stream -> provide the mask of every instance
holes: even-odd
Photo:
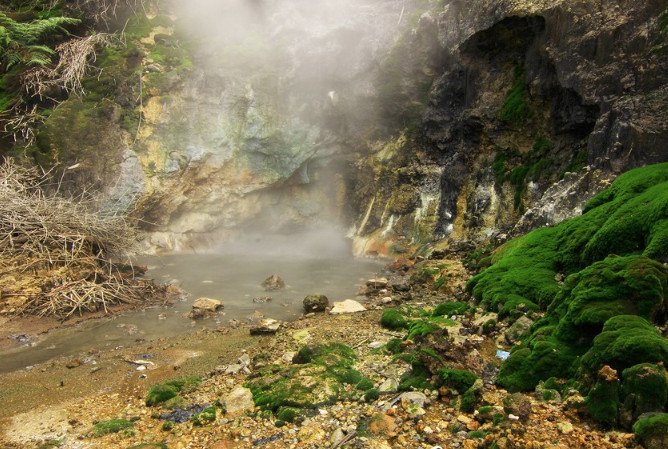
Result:
[[[204,328],[216,328],[228,325],[230,320],[244,320],[258,312],[264,316],[281,320],[294,320],[302,314],[302,300],[307,294],[324,293],[332,302],[355,297],[360,285],[383,268],[383,260],[353,258],[349,241],[337,235],[312,233],[297,236],[249,237],[237,243],[214,248],[203,254],[179,254],[138,258],[138,262],[149,267],[145,277],[164,283],[174,282],[189,294],[187,298],[170,306],[158,306],[117,314],[108,318],[85,321],[75,326],[53,330],[28,341],[18,341],[14,347],[0,353],[0,373],[26,368],[59,356],[75,356],[93,349],[102,350],[131,345],[137,341],[178,336]],[[186,317],[194,300],[200,297],[208,297],[224,301],[224,310],[215,317],[194,321]],[[271,274],[278,274],[286,281],[286,288],[279,291],[265,292],[260,283]],[[268,296],[272,298],[269,302],[253,302],[254,298]]]

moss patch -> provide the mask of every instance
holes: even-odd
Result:
[[[298,364],[286,367],[274,365],[259,371],[247,382],[247,387],[251,389],[256,405],[263,409],[277,413],[282,410],[313,408],[323,404],[332,403],[340,399],[350,399],[359,397],[355,391],[367,391],[373,388],[373,383],[354,368],[356,357],[352,349],[342,343],[330,343],[332,344],[302,348],[296,357]],[[278,416],[280,421],[290,421]]]
[[[202,380],[198,377],[188,377],[173,380],[152,386],[147,394],[146,403],[147,406],[154,406],[165,403],[177,398],[182,393],[186,393],[193,390]]]
[[[93,436],[100,437],[109,434],[113,433],[117,433],[131,429],[135,426],[132,422],[122,419],[111,419],[113,420],[101,421],[95,424],[93,430]]]

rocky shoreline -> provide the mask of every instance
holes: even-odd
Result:
[[[482,376],[476,384],[476,407],[463,411],[461,393],[450,387],[407,388],[402,384],[411,370],[411,361],[387,349],[405,334],[401,329],[388,329],[384,310],[400,310],[407,316],[433,310],[439,303],[461,304],[466,297],[464,285],[470,275],[455,255],[436,252],[436,260],[397,260],[389,266],[392,275],[367,282],[364,312],[336,314],[309,313],[293,323],[283,323],[275,335],[251,337],[247,327],[200,332],[184,338],[163,340],[103,353],[88,354],[71,367],[62,359],[34,367],[30,372],[17,372],[0,376],[4,408],[2,413],[3,447],[15,449],[40,447],[89,448],[284,448],[476,448],[628,448],[639,445],[633,434],[601,429],[582,416],[584,400],[578,393],[563,399],[539,394],[509,393],[493,385],[500,364],[497,351],[507,349],[519,330],[490,325],[495,315],[471,307],[463,314],[455,313],[442,322],[452,358],[446,365],[465,368]],[[280,406],[272,413],[267,406],[258,406],[258,382],[268,378],[268,369],[278,376],[270,388],[291,377],[306,387],[304,397],[318,397],[307,405],[294,403],[297,407]],[[196,379],[191,386],[178,390],[170,400],[147,404],[156,385],[167,385],[175,379]],[[321,377],[333,368],[344,367],[361,376],[350,383],[338,377]],[[449,276],[437,287],[421,276],[435,271]],[[334,345],[342,352],[325,352],[325,362],[318,362],[317,349]],[[402,341],[403,348],[422,344],[419,336]],[[132,362],[146,358],[146,370],[137,371]],[[312,348],[316,355],[301,361],[305,348]],[[361,379],[370,383],[360,390]]]

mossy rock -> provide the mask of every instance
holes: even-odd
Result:
[[[408,340],[414,340],[425,337],[439,330],[442,330],[440,326],[428,320],[419,320],[410,324],[406,338]]]
[[[502,365],[498,374],[497,383],[510,391],[533,391],[540,381],[556,376],[572,376],[575,371],[575,364],[578,354],[574,349],[552,338],[547,338],[542,340],[535,341],[528,347],[519,347],[511,352],[510,356]]]
[[[401,377],[398,388],[399,391],[421,391],[427,389],[433,389],[434,385],[429,380],[431,375],[427,369],[422,365],[418,363],[413,363],[410,371],[407,372]]]
[[[618,380],[611,381],[599,380],[590,391],[586,398],[585,402],[589,415],[596,421],[605,425],[612,426],[617,423],[619,412],[619,392],[620,386]]]
[[[168,381],[163,383],[152,386],[147,394],[146,405],[150,407],[165,403],[178,397],[180,393],[189,392],[201,382],[200,377],[186,377]]]
[[[217,412],[216,407],[211,406],[206,408],[200,412],[196,414],[191,417],[191,422],[196,426],[203,426],[211,423],[216,420]]]
[[[623,424],[629,425],[634,422],[637,418],[643,414],[651,412],[660,412],[665,410],[668,405],[668,378],[664,367],[655,364],[643,363],[631,367],[626,369],[622,372],[622,398],[623,396],[622,418]]]
[[[439,380],[441,384],[462,393],[471,388],[479,378],[476,374],[466,370],[463,370],[446,368],[438,372]]]
[[[659,363],[668,364],[668,340],[662,336],[649,322],[639,316],[631,315],[619,315],[608,320],[604,325],[602,331],[593,341],[592,347],[582,356],[581,365],[584,372],[593,375],[603,366],[608,365],[619,372],[625,369],[641,363]]]
[[[653,414],[646,417],[641,417],[633,426],[633,431],[647,449],[663,449],[668,446],[668,413],[663,413],[659,414]]]
[[[409,327],[409,323],[403,314],[396,309],[386,309],[383,313],[380,320],[380,324],[384,327],[388,329],[394,330],[401,329],[405,329]]]
[[[118,433],[122,431],[127,431],[133,428],[135,424],[130,421],[123,419],[111,419],[113,420],[101,421],[95,424],[93,430],[93,435],[96,437],[100,437],[109,434],[114,433]]]
[[[641,254],[649,258],[664,261],[668,252],[668,214],[665,205],[668,200],[668,162],[639,168],[620,175],[609,188],[590,200],[581,216],[567,220],[554,227],[541,228],[508,242],[495,251],[491,258],[492,265],[471,279],[466,286],[476,298],[495,309],[509,300],[521,298],[529,303],[544,307],[551,304],[560,288],[554,278],[557,272],[572,274],[595,262],[602,260],[610,254],[624,255]]]
[[[547,316],[559,321],[555,336],[563,341],[580,344],[584,341],[590,341],[601,332],[604,324],[608,319],[618,315],[637,315],[651,321],[661,322],[665,321],[666,309],[666,298],[668,294],[668,269],[660,263],[644,256],[634,255],[622,257],[613,256],[592,265],[566,279],[563,289],[556,298],[553,306],[548,311]]]
[[[436,317],[443,316],[462,315],[468,311],[470,307],[467,303],[456,301],[452,301],[439,304],[432,312],[432,316]]]
[[[332,343],[327,345],[309,346],[301,349],[295,357],[299,363],[289,366],[272,365],[257,372],[246,384],[253,394],[255,404],[264,410],[270,410],[276,413],[281,407],[304,408],[312,408],[346,398],[351,399],[355,397],[354,393],[345,388],[347,384],[358,390],[368,390],[374,384],[353,367],[357,357],[350,347],[340,343]]]
[[[284,421],[289,423],[293,423],[296,418],[300,416],[300,409],[293,407],[280,407],[276,413],[276,418],[279,420]]]

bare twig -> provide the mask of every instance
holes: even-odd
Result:
[[[108,312],[111,305],[122,304],[134,304],[165,294],[165,288],[135,276],[139,271],[129,262],[119,263],[136,242],[135,229],[120,214],[96,212],[94,200],[85,194],[75,198],[63,196],[57,193],[59,189],[49,185],[49,174],[40,173],[33,169],[26,169],[7,161],[0,168],[0,297],[11,298],[17,312],[66,318],[76,313],[99,311]]]

